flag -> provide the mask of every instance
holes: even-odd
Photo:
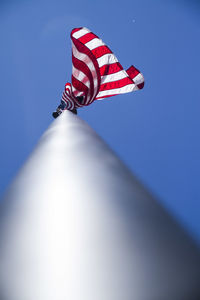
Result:
[[[106,44],[97,36],[85,27],[73,29],[71,33],[72,47],[72,75],[71,84],[69,83],[65,84],[65,89],[62,96],[62,100],[67,104],[66,109],[72,110],[74,108],[90,105],[95,100],[99,100],[108,97],[134,91],[143,88],[144,84],[144,78],[140,71],[133,66],[131,66],[128,70],[124,70],[116,57]],[[83,96],[83,102],[78,100],[77,96]]]

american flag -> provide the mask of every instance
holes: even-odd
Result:
[[[131,92],[143,88],[144,84],[144,76],[132,65],[128,70],[124,70],[114,54],[102,40],[88,29],[84,27],[73,29],[71,33],[72,47],[72,79],[71,84],[66,82],[64,93],[63,91],[62,99],[66,104],[66,109],[71,110],[75,108],[90,105],[94,100],[98,100],[120,94]],[[77,96],[83,96],[83,102],[78,100]]]

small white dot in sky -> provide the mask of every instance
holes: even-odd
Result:
[[[135,19],[133,19],[132,22],[135,23]]]

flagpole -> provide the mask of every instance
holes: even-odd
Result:
[[[130,172],[113,152],[91,128],[78,117],[67,111],[52,123],[49,129],[45,132],[31,156],[19,173],[2,201],[1,210],[0,247],[0,294],[2,300],[129,300],[135,299],[186,300],[198,299],[200,292],[199,282],[200,274],[200,259],[199,250],[192,240],[159,203]]]

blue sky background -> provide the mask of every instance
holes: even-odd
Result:
[[[139,178],[195,237],[200,242],[200,133],[200,91],[199,87],[200,53],[200,1],[163,0],[126,0],[122,1],[106,0],[99,2],[92,0],[76,1],[58,0],[54,1],[40,0],[8,0],[0,2],[0,51],[1,115],[0,119],[1,133],[0,162],[0,195],[4,191],[35,146],[39,138],[52,121],[51,113],[58,104],[65,84],[71,77],[71,50],[70,31],[75,27],[85,26],[101,37],[116,55],[125,69],[133,64],[143,72],[146,82],[144,90],[107,99],[103,101],[97,101],[90,106],[79,110],[79,116],[88,122],[103,138]]]

